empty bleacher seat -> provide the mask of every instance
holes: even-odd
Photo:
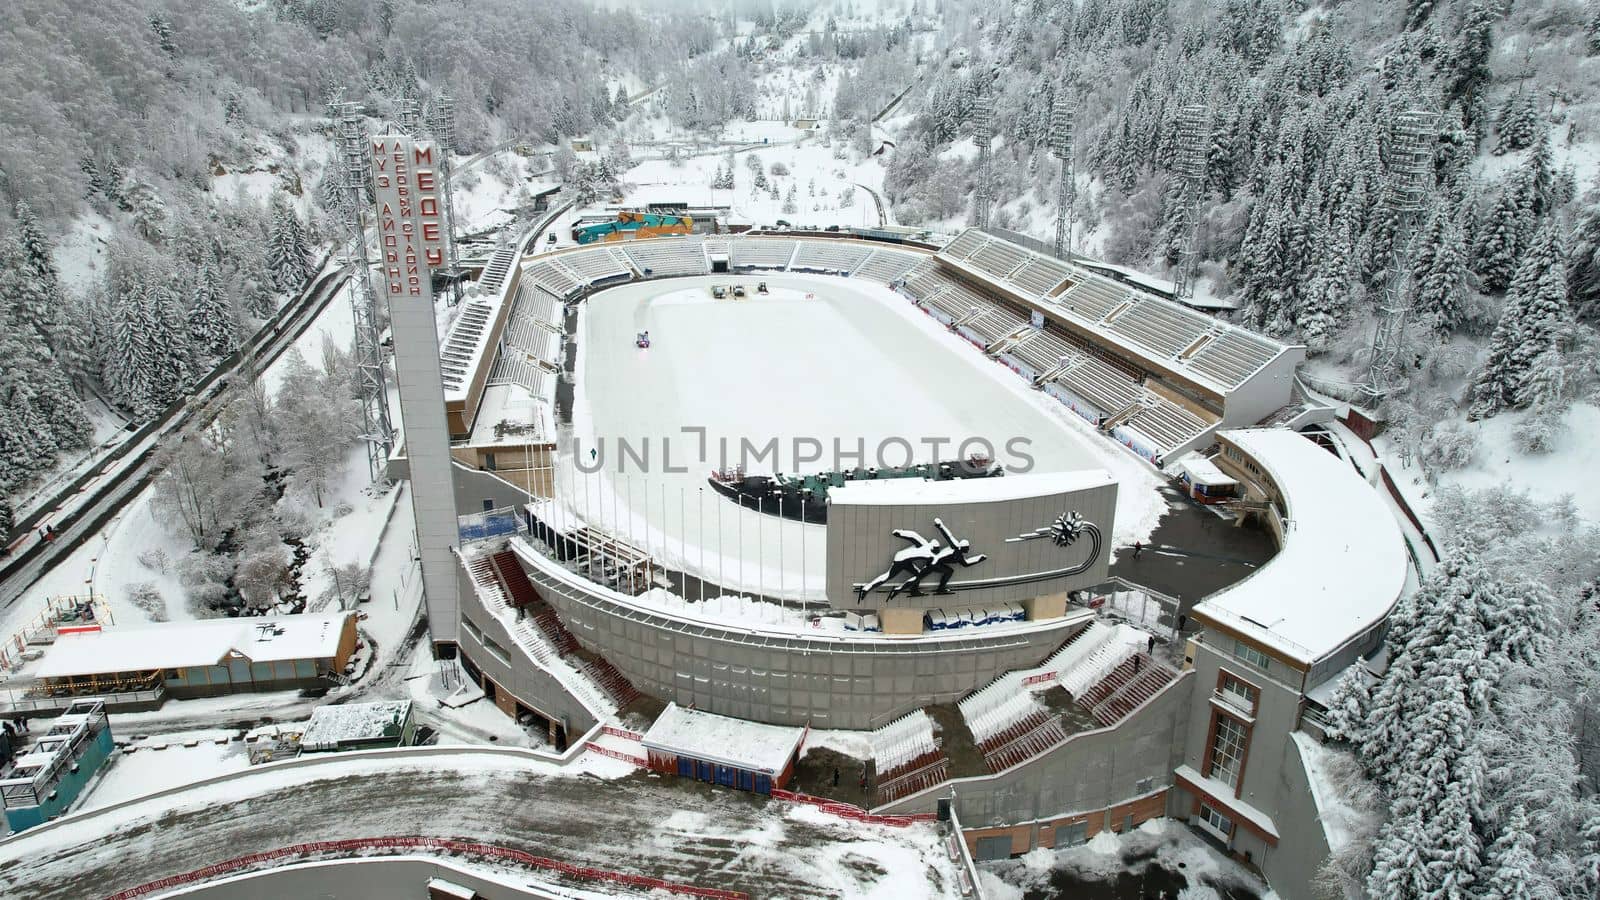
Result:
[[[583,284],[590,284],[602,279],[627,275],[631,270],[606,247],[594,247],[576,252],[563,254],[558,258]]]
[[[786,239],[747,238],[732,241],[730,257],[730,267],[738,269],[786,269],[795,251],[795,241]]]
[[[1142,300],[1116,316],[1109,323],[1109,329],[1141,346],[1157,358],[1172,358],[1191,345],[1211,327],[1213,321],[1204,315],[1159,300]]]
[[[647,268],[656,276],[705,274],[710,270],[700,240],[686,238],[658,238],[629,242],[622,245],[622,250],[642,273]]]
[[[853,276],[887,284],[905,276],[921,261],[926,258],[921,255],[878,248],[854,271]]]
[[[531,275],[536,284],[543,287],[558,297],[565,298],[576,292],[580,286],[577,280],[563,267],[556,266],[549,262],[543,262],[532,265],[527,271],[527,275]]]
[[[1010,276],[1010,282],[1022,292],[1035,297],[1045,297],[1054,288],[1070,277],[1071,273],[1069,269],[1058,261],[1041,256],[1035,256]]]
[[[1236,386],[1252,375],[1278,354],[1280,348],[1263,338],[1241,330],[1231,328],[1214,337],[1193,354],[1187,361],[1189,367],[1198,373],[1207,376],[1228,387]]]
[[[1005,280],[1028,260],[1029,254],[1024,250],[1007,242],[992,240],[976,249],[966,261],[968,265],[982,271],[998,280]]]
[[[990,238],[980,230],[973,228],[969,228],[961,233],[957,238],[940,251],[940,255],[957,260],[965,260],[975,252],[987,244]]]
[[[1164,454],[1194,438],[1213,424],[1215,420],[1208,420],[1162,397],[1152,396],[1146,399],[1144,409],[1128,419],[1126,423],[1154,441],[1160,454]]]
[[[1129,289],[1112,281],[1096,276],[1088,276],[1078,281],[1076,285],[1055,299],[1060,305],[1090,322],[1099,322],[1114,309],[1128,300],[1130,296]]]
[[[1114,415],[1139,399],[1143,393],[1142,385],[1127,373],[1091,355],[1085,355],[1076,363],[1057,375],[1054,380],[1078,396],[1092,404],[1106,415]]]
[[[870,248],[855,243],[823,239],[801,240],[790,269],[848,273],[854,270],[866,257]]]

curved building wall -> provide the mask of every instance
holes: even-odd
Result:
[[[952,702],[1010,669],[1033,667],[1082,627],[1087,616],[1070,615],[1025,628],[1004,628],[985,636],[895,638],[807,636],[758,631],[682,618],[643,608],[624,595],[585,580],[552,562],[523,540],[511,543],[537,590],[586,650],[602,655],[646,694],[713,713],[777,724],[846,729],[873,729],[913,709],[933,703]]]
[[[217,881],[177,892],[170,896],[209,900],[281,900],[288,897],[306,898],[381,897],[401,898],[426,896],[429,879],[438,878],[473,890],[484,900],[514,900],[550,898],[565,896],[532,886],[522,887],[439,860],[414,857],[334,860],[276,868]]]

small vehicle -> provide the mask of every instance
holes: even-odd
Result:
[[[728,294],[727,287],[723,285],[714,285],[711,289],[712,296],[716,299],[725,299]]]
[[[790,228],[792,227],[791,223],[786,220],[780,219],[776,221],[776,226],[779,228]]]
[[[636,347],[641,348],[649,348],[651,344],[649,333],[648,331],[641,331],[636,336]]]
[[[550,246],[554,246],[557,242],[557,235],[552,231],[547,238],[547,244]]]
[[[736,298],[744,298],[747,292],[743,285],[735,285],[733,288],[733,296]]]
[[[764,282],[759,282],[757,288],[757,292],[761,294],[765,294],[769,293],[767,284]]]
[[[826,229],[827,232],[833,233],[837,233],[841,230],[839,225],[829,225]]]

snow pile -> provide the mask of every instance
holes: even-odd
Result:
[[[1341,786],[1339,768],[1345,768],[1359,773],[1356,761],[1348,752],[1337,750],[1319,742],[1306,733],[1298,731],[1291,735],[1299,750],[1322,827],[1331,851],[1336,854],[1358,835],[1372,834],[1375,824],[1371,815],[1353,803]]]

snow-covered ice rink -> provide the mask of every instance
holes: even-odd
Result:
[[[743,454],[749,471],[813,472],[840,466],[919,463],[932,458],[930,439],[938,439],[940,458],[955,459],[964,440],[986,439],[1000,463],[1044,473],[1104,467],[1120,481],[1115,540],[1124,545],[1147,536],[1164,510],[1154,471],[1090,429],[1069,411],[884,287],[833,276],[773,275],[709,275],[620,286],[591,296],[579,314],[577,376],[571,440],[563,440],[559,490],[574,516],[616,531],[660,558],[732,589],[767,595],[821,599],[825,529],[738,508],[705,485],[711,470],[740,462],[743,441],[757,450]],[[715,300],[708,289],[715,284],[743,284],[748,297]],[[796,439],[817,441],[800,448],[822,458],[795,464]],[[835,441],[848,454],[864,446],[866,459],[834,458]],[[647,459],[620,459],[619,440]],[[754,458],[774,438],[780,457]],[[649,331],[651,347],[635,347],[636,334]],[[756,293],[763,280],[771,293]]]

